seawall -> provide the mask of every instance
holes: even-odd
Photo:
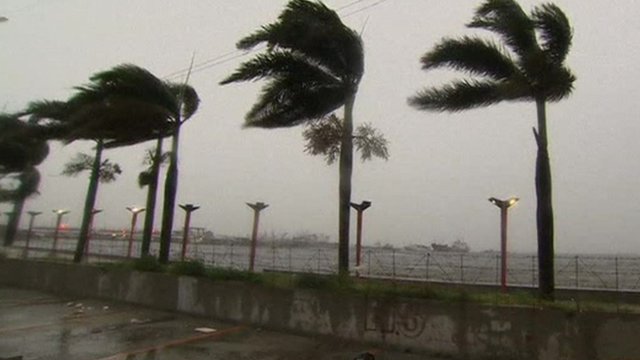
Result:
[[[217,319],[251,324],[271,329],[300,333],[328,335],[358,341],[375,343],[429,353],[445,355],[458,359],[615,360],[640,360],[640,315],[597,312],[568,312],[560,310],[525,307],[490,306],[472,303],[449,303],[438,301],[395,298],[376,298],[344,293],[332,293],[300,289],[276,289],[253,284],[233,282],[216,282],[206,279],[155,273],[147,273],[115,269],[105,270],[96,266],[8,259],[0,259],[0,285],[41,290],[67,296],[101,298],[144,305],[155,308],[211,317]]]

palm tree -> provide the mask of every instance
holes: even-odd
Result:
[[[174,116],[170,118],[170,133],[172,137],[171,151],[169,157],[169,165],[165,180],[163,211],[160,240],[159,261],[163,263],[168,263],[169,257],[171,240],[178,182],[178,155],[180,131],[183,124],[193,116],[198,109],[200,100],[196,91],[191,86],[187,85],[185,80],[185,84],[165,83],[167,88],[174,98],[178,105],[178,109]],[[161,153],[161,143],[158,141],[157,150]]]
[[[546,121],[546,103],[558,101],[568,96],[572,91],[575,77],[564,63],[569,51],[572,40],[572,31],[568,18],[555,4],[545,4],[535,7],[528,16],[515,0],[486,0],[476,11],[474,18],[467,26],[491,31],[497,34],[505,46],[473,36],[456,39],[445,39],[422,57],[421,61],[425,70],[443,67],[466,72],[479,78],[459,80],[439,88],[426,88],[409,99],[409,103],[417,109],[433,111],[458,111],[495,104],[504,101],[534,101],[537,109],[537,127],[533,129],[537,147],[536,174],[539,288],[543,297],[552,297],[554,289],[554,235],[551,178]]]
[[[32,133],[33,125],[20,120],[18,115],[0,114],[0,175],[4,178],[7,174],[16,184],[14,189],[0,189],[0,202],[11,200],[14,204],[13,210],[10,214],[5,234],[4,246],[11,245],[14,241],[25,202],[28,197],[36,193],[40,180],[40,175],[35,166],[39,165],[45,159],[49,152],[49,148],[46,140]]]
[[[73,177],[77,176],[83,172],[92,170],[95,160],[93,156],[83,153],[78,153],[75,157],[65,164],[62,175]],[[98,175],[99,183],[110,183],[115,181],[118,175],[120,175],[122,171],[119,164],[111,162],[109,159],[101,160]]]
[[[147,187],[147,194],[146,207],[142,240],[141,252],[141,256],[149,255],[149,252],[153,229],[153,222],[155,214],[159,170],[162,165],[168,163],[170,154],[168,152],[162,153],[162,137],[157,140],[156,148],[147,150],[143,163],[148,166],[145,170],[140,173],[138,179],[138,183],[140,187]]]
[[[303,137],[306,141],[305,152],[311,155],[324,155],[326,163],[331,166],[339,157],[343,130],[343,121],[334,114],[332,114],[327,117],[309,122],[306,128],[303,132]],[[385,160],[389,159],[388,142],[382,133],[369,123],[365,123],[360,125],[354,130],[353,143],[357,152],[360,152],[362,162],[371,160],[374,156]]]
[[[75,93],[67,102],[53,101],[43,101],[31,103],[25,113],[41,119],[54,120],[41,126],[50,138],[61,140],[68,143],[78,140],[94,140],[96,147],[83,214],[82,224],[74,258],[76,262],[81,261],[85,244],[87,240],[92,211],[95,204],[103,149],[129,145],[169,135],[171,130],[170,119],[179,118],[180,107],[171,87],[146,70],[134,65],[124,64],[91,76],[89,84],[75,88]]]
[[[344,25],[337,14],[322,3],[305,0],[291,0],[276,22],[265,26],[237,42],[237,48],[248,50],[262,43],[267,43],[266,51],[245,62],[220,84],[261,79],[268,80],[257,102],[246,116],[245,126],[267,128],[291,127],[315,119],[321,119],[340,107],[345,107],[339,161],[339,246],[338,265],[340,274],[347,273],[349,264],[349,230],[353,150],[353,108],[358,87],[364,72],[364,57],[362,40],[358,33]]]

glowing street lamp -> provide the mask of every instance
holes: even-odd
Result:
[[[126,208],[132,215],[131,226],[129,235],[128,244],[127,258],[130,258],[132,253],[133,238],[137,220],[138,214],[146,210],[144,208],[130,207],[126,207]]]
[[[187,250],[187,246],[189,238],[189,233],[190,225],[191,213],[199,209],[199,207],[192,204],[185,204],[183,205],[179,205],[186,213],[184,226],[183,233],[182,250],[181,257],[181,261],[184,261],[186,252]]]
[[[351,203],[351,207],[357,211],[357,222],[356,245],[356,269],[361,265],[361,259],[362,237],[362,231],[363,213],[366,209],[370,207],[372,203],[369,201],[363,201],[361,204]]]
[[[66,214],[70,212],[69,210],[60,209],[52,210],[54,211],[52,212],[56,214],[56,226],[54,231],[53,248],[54,253],[57,249],[57,247],[59,232],[62,220],[62,217]]]
[[[500,208],[501,220],[501,289],[503,292],[507,290],[507,219],[508,209],[519,201],[519,198],[515,197],[512,197],[506,200],[500,200],[492,197],[488,200],[495,205]]]
[[[259,221],[260,212],[269,206],[269,205],[262,202],[258,202],[254,204],[249,203],[245,203],[254,210],[254,218],[252,235],[251,244],[250,258],[249,271],[252,272],[254,271],[255,260],[256,252],[257,240]]]
[[[29,244],[32,234],[32,233],[35,217],[43,213],[41,212],[33,211],[29,211],[27,212],[30,217],[28,230],[26,238],[25,247],[25,251],[29,251],[28,250],[29,248]],[[26,256],[26,252],[25,253]]]

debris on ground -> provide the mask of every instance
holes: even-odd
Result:
[[[193,329],[197,332],[204,333],[212,333],[217,331],[216,329],[205,327],[200,327]]]
[[[131,324],[142,324],[147,323],[151,321],[151,319],[142,319],[132,318],[130,321]]]

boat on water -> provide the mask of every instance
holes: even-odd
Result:
[[[461,240],[457,240],[450,245],[448,244],[443,244],[431,243],[431,249],[436,252],[459,252],[466,253],[470,251],[470,248],[467,243]]]

